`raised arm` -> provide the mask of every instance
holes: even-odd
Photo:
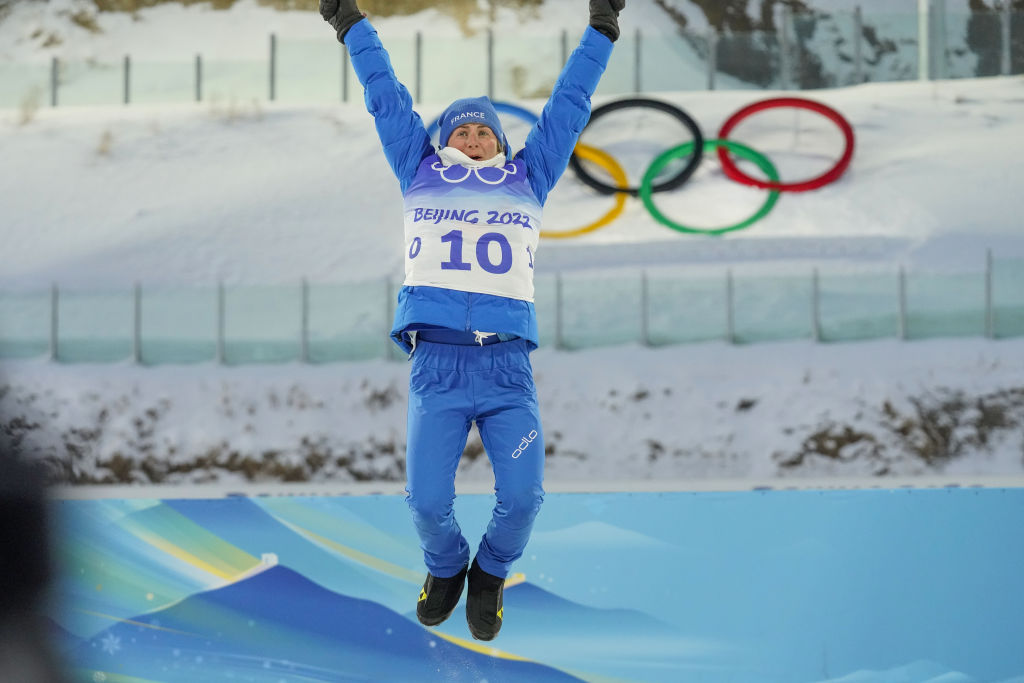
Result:
[[[412,98],[406,87],[397,79],[388,55],[371,24],[358,9],[355,0],[320,0],[320,14],[336,30],[338,39],[346,45],[355,71],[364,89],[364,99],[368,111],[373,117],[386,159],[398,179],[403,193],[411,181],[420,162],[432,152],[430,138],[418,113],[414,111]]]
[[[537,122],[528,135],[525,146],[520,154],[529,167],[532,189],[542,205],[564,171],[579,137],[590,118],[591,106],[590,99],[597,87],[612,52],[613,42],[619,37],[618,12],[624,8],[625,0],[590,0],[590,22],[579,45],[569,57]]]

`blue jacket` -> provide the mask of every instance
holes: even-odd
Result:
[[[599,32],[588,26],[579,45],[567,61],[537,122],[528,134],[524,147],[513,157],[525,163],[530,186],[541,207],[565,169],[579,136],[589,119],[591,110],[590,98],[598,84],[612,51],[612,42]],[[353,67],[363,87],[367,110],[373,116],[383,150],[404,194],[409,188],[422,161],[435,153],[429,135],[406,87],[397,79],[388,56],[371,24],[365,18],[353,26],[344,37]],[[469,332],[475,330],[501,333],[526,339],[534,349],[539,342],[534,306],[531,302],[499,296],[426,286],[404,287],[400,290],[391,337],[407,352],[413,350],[406,332],[426,328],[445,328]]]

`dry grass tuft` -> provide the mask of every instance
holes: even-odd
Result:
[[[109,157],[111,153],[114,140],[114,137],[112,133],[109,129],[105,129],[101,135],[96,151],[96,154],[101,157]]]
[[[96,34],[102,33],[102,29],[97,22],[95,14],[83,9],[81,9],[70,14],[70,18],[73,23],[85,29],[91,33]]]
[[[210,113],[212,117],[228,124],[232,124],[245,120],[259,121],[263,119],[263,111],[259,99],[252,99],[248,104],[242,103],[236,98],[232,96],[223,105],[220,96],[215,96],[210,99]]]
[[[41,105],[42,93],[40,87],[34,87],[25,95],[20,104],[19,110],[18,125],[23,126],[27,125],[32,122],[35,118]]]

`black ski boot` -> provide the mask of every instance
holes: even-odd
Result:
[[[504,578],[496,577],[482,570],[474,559],[468,574],[468,589],[466,611],[468,627],[473,637],[478,640],[489,641],[496,637],[502,625],[503,613],[503,596]]]
[[[462,594],[469,565],[463,567],[461,571],[451,578],[438,578],[428,573],[417,603],[417,616],[419,621],[426,626],[435,626],[445,621],[454,610]]]

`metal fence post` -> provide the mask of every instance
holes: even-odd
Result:
[[[854,83],[859,84],[865,82],[864,73],[864,66],[862,46],[863,44],[863,23],[862,10],[859,4],[854,11]]]
[[[811,311],[812,340],[819,343],[822,339],[820,323],[820,286],[818,269],[813,267],[812,272]]]
[[[50,323],[49,356],[50,360],[55,362],[59,360],[59,289],[57,284],[53,283],[51,286],[50,309],[51,307]]]
[[[986,252],[985,283],[985,328],[984,333],[987,338],[991,339],[995,339],[995,319],[993,301],[993,264],[992,251],[989,247]]]
[[[642,91],[642,41],[641,30],[637,26],[635,33],[635,41],[634,58],[635,62],[634,69],[634,92],[639,95]]]
[[[132,356],[134,364],[142,364],[142,296],[141,284],[137,282],[134,284],[133,297],[134,310],[133,313],[133,349]]]
[[[385,334],[386,343],[385,356],[385,360],[394,360],[396,347],[391,338],[391,330],[395,313],[396,298],[393,284],[390,277],[386,275],[384,285],[385,285],[386,305]]]
[[[217,326],[216,349],[216,362],[219,364],[224,364],[226,359],[225,348],[225,290],[223,281],[218,281],[217,292]]]
[[[918,0],[918,70],[919,80],[925,81],[930,80],[930,0]]]
[[[55,108],[58,104],[58,94],[59,72],[59,62],[57,57],[53,57],[51,61],[51,76],[50,81],[51,89],[51,106]]]
[[[730,267],[726,272],[726,341],[731,344],[736,343],[734,311],[734,287],[732,271]]]
[[[202,99],[202,59],[201,54],[196,54],[195,59],[195,101],[199,103]]]
[[[415,83],[414,87],[415,93],[415,102],[420,103],[422,99],[422,32],[417,31],[414,40],[414,55]]]
[[[708,29],[707,42],[708,58],[707,81],[707,89],[710,91],[715,89],[715,77],[717,69],[717,35],[713,27]]]
[[[1003,0],[1002,9],[1001,34],[1001,75],[1010,75],[1011,71],[1011,0]]]
[[[898,272],[898,338],[901,340],[906,340],[908,331],[907,326],[906,276],[904,267],[901,265]]]
[[[640,342],[645,346],[651,346],[650,327],[649,283],[646,270],[641,270],[641,277],[640,305],[641,317],[641,329]]]
[[[487,93],[489,98],[494,99],[494,40],[493,29],[488,28],[487,37]]]
[[[306,278],[302,278],[300,286],[300,304],[301,308],[300,317],[300,355],[299,359],[301,363],[309,363],[309,287]]]
[[[555,349],[560,350],[564,348],[563,327],[563,296],[562,273],[556,273],[555,286]]]
[[[123,96],[124,104],[127,105],[130,103],[130,84],[131,62],[130,55],[126,54],[124,57],[123,66],[123,74],[124,78],[123,89]]]
[[[276,34],[272,33],[270,35],[269,73],[269,99],[272,103],[275,99],[276,92]]]
[[[794,86],[792,59],[790,41],[790,28],[792,15],[792,11],[788,5],[782,5],[781,18],[779,30],[780,64],[780,80],[781,88],[785,90],[792,89]]]
[[[945,0],[932,0],[932,30],[933,48],[931,52],[932,56],[933,76],[938,79],[945,79],[947,75],[947,56],[948,42],[946,32],[946,11]]]
[[[341,76],[341,96],[342,102],[348,103],[348,96],[349,66],[348,68],[349,57],[347,48],[342,43],[341,48],[342,59]]]

